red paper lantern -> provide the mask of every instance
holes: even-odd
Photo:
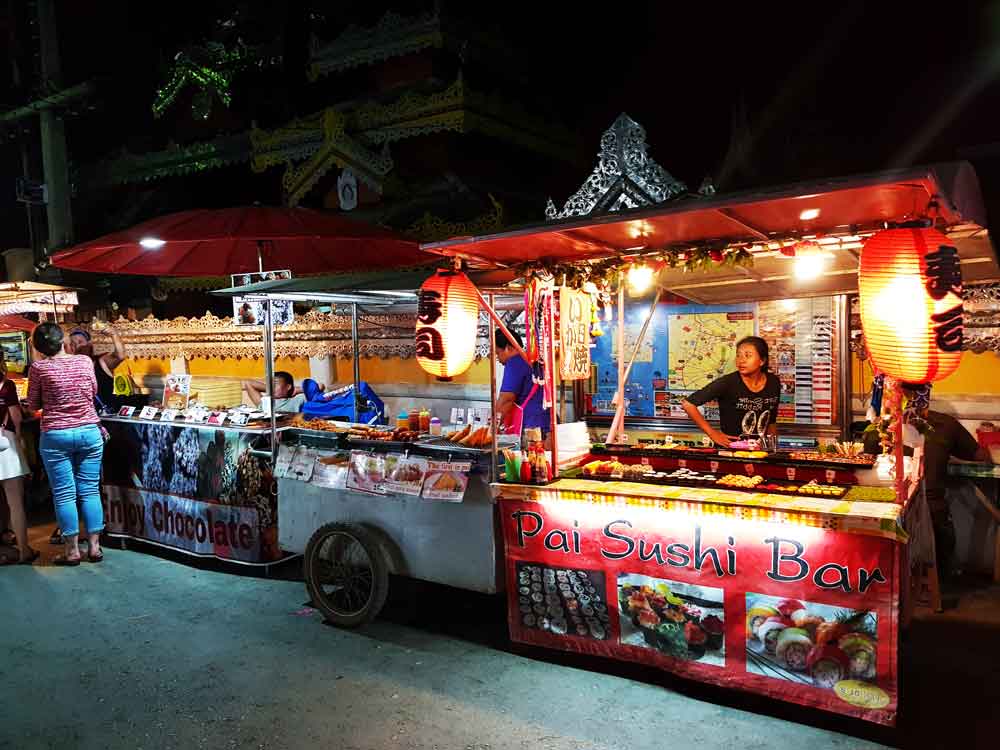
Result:
[[[950,245],[947,236],[932,228],[900,228],[881,231],[865,242],[860,259],[859,280],[861,318],[870,357],[878,370],[905,382],[924,383],[944,379],[958,367],[962,354],[963,332],[963,306],[961,268],[956,248]]]
[[[471,281],[464,273],[441,269],[423,284],[420,291],[415,336],[416,357],[421,367],[427,372],[442,380],[447,380],[466,371],[474,361],[478,328],[478,296]]]

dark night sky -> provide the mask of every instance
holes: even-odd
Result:
[[[996,124],[1000,113],[1000,2],[954,2],[918,12],[915,2],[854,2],[834,3],[688,3],[601,3],[588,8],[585,3],[480,4],[467,21],[483,30],[494,29],[515,62],[532,75],[520,91],[523,102],[545,102],[596,151],[600,134],[622,110],[645,126],[653,158],[694,188],[707,173],[728,187],[745,187],[957,158],[961,148],[1000,140]],[[70,119],[70,149],[76,162],[92,161],[127,141],[135,152],[160,143],[168,123],[154,121],[148,108],[168,59],[185,39],[196,39],[219,9],[239,4],[209,1],[156,4],[75,0],[59,3],[61,44],[66,85],[99,75],[102,93],[97,111]],[[0,247],[24,243],[23,210],[13,201],[13,178],[20,173],[18,150],[0,147]],[[752,138],[748,161],[738,168],[724,162],[735,114],[742,100]],[[332,37],[343,18],[380,15],[371,2],[311,2],[328,17],[326,38]],[[5,55],[0,61],[0,106],[23,103],[26,93],[10,89]],[[467,14],[473,3],[445,4]],[[556,197],[575,186],[552,185]],[[296,17],[279,9],[268,19]],[[243,3],[258,9],[271,3]]]

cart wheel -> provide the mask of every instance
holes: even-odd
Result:
[[[360,525],[339,522],[324,525],[314,533],[305,550],[304,571],[307,589],[313,603],[331,623],[343,627],[358,627],[373,620],[383,607],[388,593],[388,570],[380,549],[370,533]]]

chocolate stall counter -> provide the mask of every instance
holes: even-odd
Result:
[[[893,502],[870,502],[713,488],[655,485],[639,482],[562,479],[546,486],[494,483],[504,537],[509,625],[513,641],[649,664],[689,678],[890,725],[895,723],[898,689],[898,638],[901,548],[906,536],[900,526],[901,506]]]
[[[270,429],[266,427],[173,423],[124,417],[106,417],[101,420],[111,436],[105,448],[102,491],[107,533],[112,537],[146,541],[198,556],[212,556],[234,562],[268,564],[283,557],[277,545],[277,505],[271,462],[259,448],[269,445]]]

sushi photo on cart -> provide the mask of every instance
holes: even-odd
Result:
[[[721,667],[725,666],[724,609],[724,593],[722,589],[627,573],[618,575],[618,596],[620,612],[620,640],[622,644],[655,650],[675,658]]]
[[[604,592],[605,581],[604,574],[600,571],[554,568],[537,564],[517,563],[518,605],[521,623],[524,627],[546,631],[557,636],[571,636],[602,641],[609,637],[610,619]]]
[[[874,682],[877,672],[877,617],[875,612],[841,608],[834,606],[748,593],[746,626],[747,646],[747,670],[751,673],[826,689],[834,689],[838,683],[847,680]]]

